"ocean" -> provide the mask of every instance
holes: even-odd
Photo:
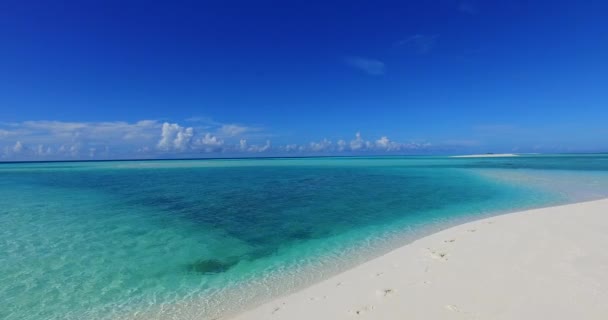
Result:
[[[295,158],[19,163],[0,163],[0,319],[214,319],[309,285],[431,233],[461,223],[489,216],[528,209],[603,198],[608,196],[608,154],[585,155],[527,155],[505,158],[458,158],[423,156],[381,157]]]

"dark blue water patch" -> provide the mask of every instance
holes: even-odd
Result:
[[[237,258],[233,258],[231,259],[222,260],[218,259],[200,259],[193,262],[185,266],[185,267],[188,272],[192,272],[204,275],[216,274],[225,272],[238,263],[239,259]]]

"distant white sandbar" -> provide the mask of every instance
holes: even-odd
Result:
[[[464,155],[450,156],[453,158],[483,158],[502,157],[516,157],[520,155],[516,154],[508,153],[505,153],[501,154],[478,154],[468,155]]]

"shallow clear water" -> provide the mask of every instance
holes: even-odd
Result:
[[[21,319],[209,318],[228,313],[319,280],[414,239],[445,227],[484,216],[537,207],[600,198],[608,195],[608,155],[563,155],[508,158],[461,159],[440,157],[404,157],[211,160],[34,163],[0,164],[0,319]]]

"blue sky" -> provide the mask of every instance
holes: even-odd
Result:
[[[608,150],[608,11],[608,2],[602,1],[262,1],[9,1],[0,5],[0,160],[89,159],[240,156],[391,154],[438,154],[483,152],[595,152]]]

